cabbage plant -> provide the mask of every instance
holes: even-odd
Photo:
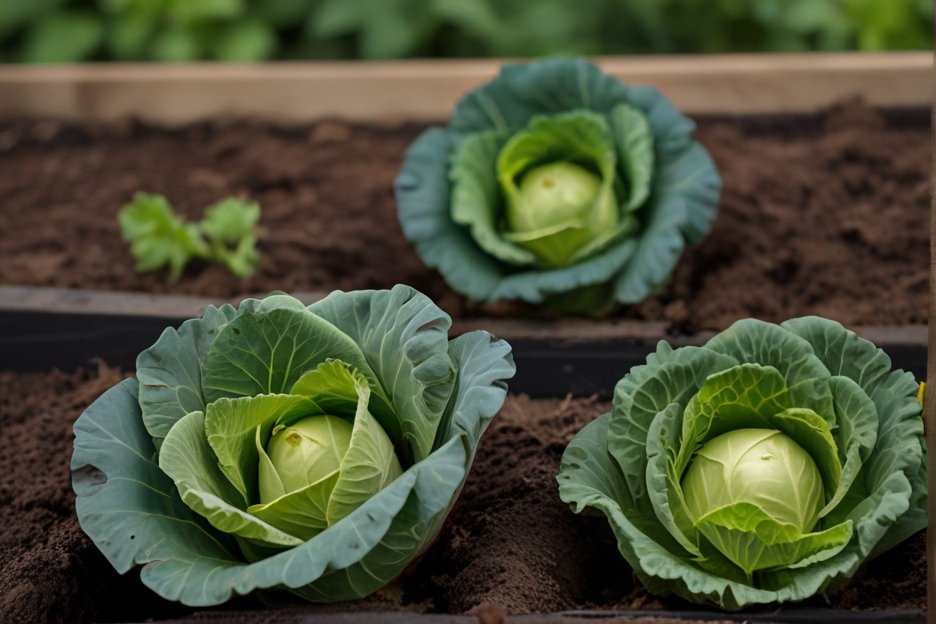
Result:
[[[808,316],[776,325],[749,319],[738,322],[700,347],[672,348],[662,341],[644,365],[635,367],[616,385],[612,411],[584,427],[566,448],[558,477],[560,496],[578,512],[591,507],[605,514],[617,539],[619,549],[649,591],[734,610],[752,604],[801,600],[820,592],[827,594],[849,579],[863,562],[926,527],[926,463],[918,385],[911,374],[893,369],[887,354],[834,321]]]
[[[80,526],[121,574],[142,563],[142,581],[162,597],[194,606],[215,605],[257,589],[285,588],[308,600],[325,602],[360,598],[374,592],[400,574],[438,533],[465,480],[480,436],[505,399],[507,379],[515,373],[509,345],[480,330],[448,340],[451,319],[422,294],[399,284],[390,291],[336,292],[308,307],[286,294],[207,309],[201,317],[169,329],[137,359],[137,375],[104,392],[76,421],[72,472]]]
[[[695,125],[654,88],[624,84],[583,59],[552,59],[526,64],[506,65],[496,79],[468,93],[455,109],[446,128],[430,128],[411,145],[395,185],[401,228],[427,266],[437,268],[452,288],[478,301],[519,300],[575,313],[602,313],[615,305],[641,302],[664,284],[677,263],[685,246],[702,240],[715,219],[721,181],[708,154],[693,138]]]

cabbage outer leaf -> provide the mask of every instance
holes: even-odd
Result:
[[[625,212],[631,212],[639,208],[648,199],[651,189],[655,160],[652,131],[646,118],[639,110],[628,104],[624,103],[616,106],[610,112],[609,119],[612,134],[616,137],[615,144],[619,161],[626,172],[627,188],[627,200],[623,207]]]
[[[841,552],[852,536],[852,522],[849,520],[823,531],[802,533],[795,526],[778,522],[757,506],[746,502],[739,502],[713,511],[698,519],[699,530],[723,553],[731,553],[730,559],[750,577],[755,570],[786,567],[804,567],[809,564],[826,560]]]
[[[402,471],[391,441],[368,410],[370,390],[362,376],[345,369],[348,375],[347,380],[357,392],[357,399],[352,432],[349,447],[341,461],[337,481],[330,493],[325,516],[329,525],[336,523],[385,487],[400,475]]]
[[[284,493],[281,497],[264,504],[256,504],[248,507],[247,511],[261,520],[284,531],[304,541],[310,540],[329,526],[327,511],[331,495],[339,478],[339,472],[335,471],[301,489],[288,493]],[[249,545],[242,549],[252,561],[261,558],[260,554],[266,552],[261,550],[253,551]]]
[[[451,216],[454,222],[469,228],[473,239],[483,251],[506,263],[519,266],[535,265],[537,258],[533,252],[502,237],[499,230],[502,211],[501,200],[501,190],[494,166],[505,140],[496,130],[488,130],[466,136],[453,155],[450,177],[452,185],[451,204]]]
[[[926,449],[923,434],[922,407],[917,399],[918,385],[912,374],[898,370],[891,370],[891,361],[885,352],[835,321],[813,316],[787,320],[781,326],[808,341],[817,355],[833,374],[851,379],[870,397],[877,411],[877,438],[873,445],[877,452],[867,452],[871,460],[862,465],[854,487],[849,491],[851,500],[879,489],[887,482],[895,482],[892,472],[899,471],[910,478],[912,497],[907,513],[899,514],[874,550],[874,554],[882,553],[927,526],[926,504]],[[870,434],[865,433],[862,446],[866,449],[870,443]]]
[[[370,410],[392,441],[404,466],[420,461],[434,450],[439,429],[444,425],[443,415],[454,392],[457,368],[449,352],[448,332],[451,326],[451,318],[423,294],[410,287],[398,285],[389,290],[344,292],[336,291],[308,308],[310,312],[334,325],[359,345],[369,370],[373,370],[380,384],[376,387],[371,383],[372,392],[387,396],[394,407],[395,422],[391,422],[382,411],[376,409],[372,397]]]
[[[369,366],[359,345],[349,336],[327,321],[309,312],[298,300],[287,295],[273,295],[260,301],[257,306],[246,313],[241,312],[221,328],[208,350],[204,365],[202,384],[208,403],[223,397],[252,396],[263,394],[285,394],[304,373],[329,359],[337,359],[361,371],[374,388],[382,389],[376,376]],[[377,392],[384,410],[393,411],[382,392]]]
[[[237,314],[237,309],[230,305],[226,304],[219,308],[208,306],[201,317],[184,321],[178,329],[166,328],[154,345],[140,353],[136,360],[137,378],[140,384],[139,391],[144,423],[148,432],[153,438],[157,449],[176,421],[192,411],[205,411],[207,403],[202,388],[202,370],[208,350],[219,329]]]

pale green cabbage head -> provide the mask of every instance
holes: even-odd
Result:
[[[911,374],[892,370],[888,355],[835,322],[808,316],[776,325],[750,319],[738,322],[702,346],[673,349],[663,341],[643,366],[635,367],[616,385],[612,412],[596,419],[576,435],[564,453],[558,481],[561,498],[579,511],[591,506],[607,515],[621,552],[650,591],[733,610],[753,604],[802,600],[820,592],[829,593],[848,580],[863,562],[926,527],[926,460],[918,385]]]

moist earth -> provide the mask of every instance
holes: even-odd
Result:
[[[0,283],[190,294],[227,298],[273,291],[304,292],[381,288],[404,282],[424,291],[454,316],[537,314],[519,305],[477,306],[450,290],[438,274],[424,267],[400,231],[391,187],[407,146],[424,128],[418,125],[373,126],[331,121],[285,127],[248,120],[211,121],[171,129],[135,122],[76,125],[47,120],[24,120],[0,124]],[[624,317],[667,322],[673,331],[719,330],[746,316],[777,322],[806,314],[820,314],[850,325],[897,325],[926,323],[929,256],[928,223],[931,144],[928,116],[919,113],[886,114],[850,101],[815,114],[792,117],[700,119],[697,137],[715,159],[725,183],[720,213],[709,237],[687,253],[661,295],[617,313]],[[137,275],[116,221],[116,213],[138,190],[165,194],[181,214],[199,219],[205,207],[229,195],[253,198],[262,204],[259,270],[254,277],[242,281],[219,266],[194,265],[178,283],[170,284],[165,273]]]
[[[594,398],[538,399],[511,395],[483,438],[470,476],[456,506],[435,544],[394,584],[370,598],[351,604],[290,606],[281,596],[266,597],[293,614],[351,611],[473,612],[497,622],[501,613],[537,613],[587,609],[698,609],[679,600],[651,598],[640,586],[617,551],[613,534],[602,516],[575,514],[559,500],[555,480],[562,452],[576,431],[610,407]],[[184,616],[192,610],[160,599],[141,584],[138,569],[120,577],[78,527],[68,466],[72,450],[72,425],[84,407],[126,375],[102,363],[96,368],[71,372],[29,373],[0,372],[0,623],[41,622],[139,621]],[[925,535],[920,533],[872,562],[828,606],[819,598],[809,604],[844,609],[925,609],[926,597]],[[227,620],[260,621],[245,611],[267,608],[258,599],[247,596],[226,604]]]

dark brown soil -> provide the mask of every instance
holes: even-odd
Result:
[[[253,121],[223,121],[171,130],[135,123],[76,126],[49,121],[0,123],[0,283],[179,293],[226,297],[272,291],[313,291],[385,287],[402,281],[427,293],[454,315],[500,312],[525,314],[514,307],[478,310],[448,288],[437,274],[424,268],[399,229],[391,187],[406,148],[422,129],[418,126],[372,127],[329,121],[306,126],[276,127]],[[754,316],[773,321],[810,313],[833,317],[849,325],[895,325],[925,322],[927,305],[930,132],[924,117],[912,123],[897,123],[862,105],[849,103],[813,116],[753,123],[742,119],[702,120],[698,136],[720,166],[725,189],[719,218],[709,238],[686,256],[665,294],[621,313],[634,318],[667,321],[677,330],[722,329],[739,317]],[[166,194],[181,213],[196,219],[208,204],[231,194],[253,197],[263,205],[260,273],[242,282],[218,266],[194,267],[178,284],[167,284],[164,274],[136,275],[114,218],[121,206],[138,190]]]
[[[376,595],[358,603],[324,606],[306,605],[292,609],[302,613],[372,610],[462,613],[486,604],[483,614],[546,612],[580,609],[690,609],[678,599],[656,600],[641,589],[617,551],[611,530],[601,516],[575,515],[559,500],[554,479],[563,448],[577,430],[609,406],[593,399],[533,400],[521,395],[511,397],[482,441],[472,473],[457,506],[437,542],[403,579]],[[123,376],[102,364],[97,371],[40,374],[0,372],[0,622],[39,622],[136,621],[184,615],[189,610],[158,598],[141,584],[137,571],[120,578],[80,530],[76,519],[68,469],[74,419],[96,396]],[[843,609],[925,608],[926,596],[925,536],[920,534],[873,562],[831,605]],[[246,597],[225,606],[229,609],[259,609],[262,604]]]
[[[0,621],[9,623],[32,622],[80,622],[104,619],[143,620],[152,608],[169,616],[180,613],[180,609],[159,599],[139,582],[138,575],[119,576],[80,529],[75,514],[69,467],[73,440],[72,423],[86,406],[123,376],[117,371],[101,366],[99,370],[91,372],[80,370],[74,373],[24,374],[0,372]]]

